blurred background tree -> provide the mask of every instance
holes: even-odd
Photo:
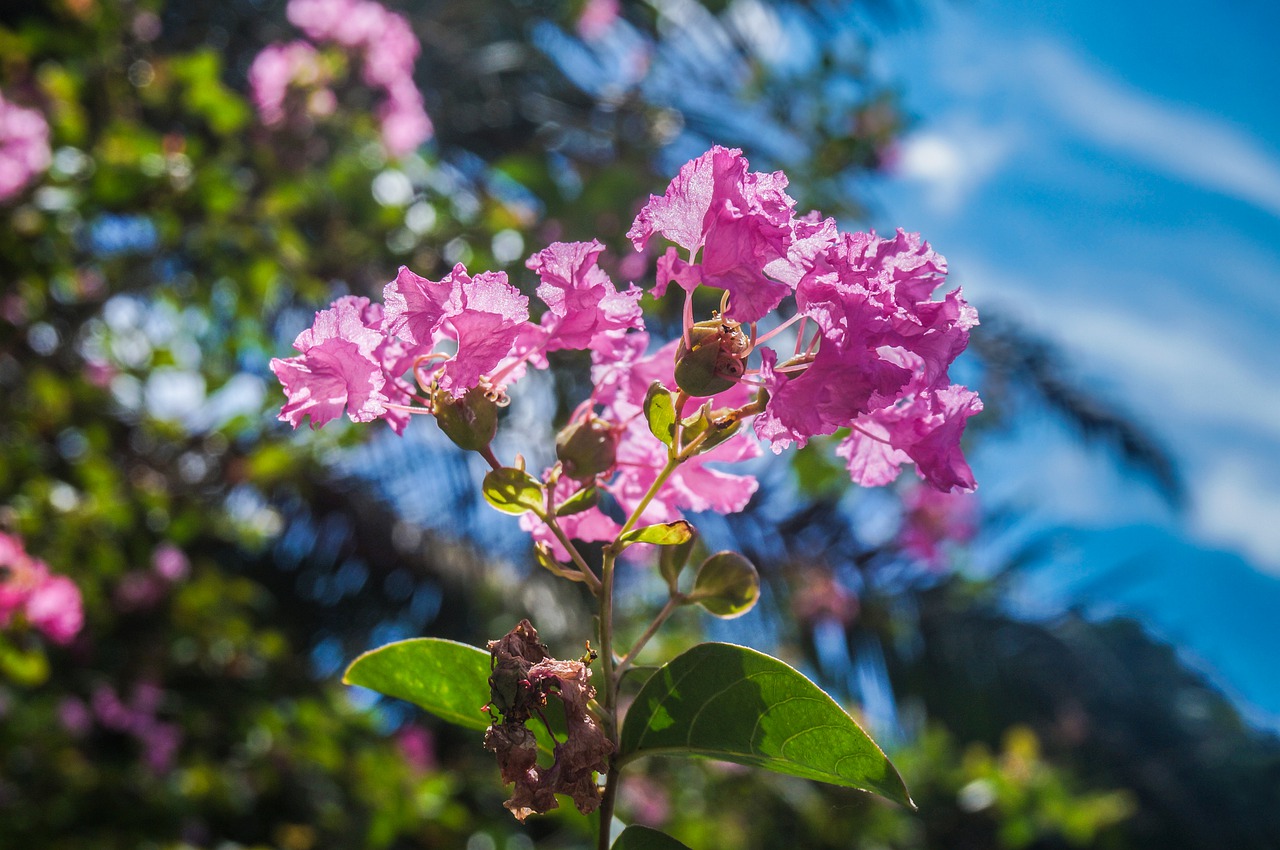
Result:
[[[474,472],[425,422],[366,440],[343,426],[294,435],[273,419],[280,400],[266,365],[338,293],[376,294],[402,262],[431,277],[455,263],[506,271],[528,289],[523,258],[550,240],[599,238],[616,250],[615,278],[642,279],[649,259],[620,248],[635,210],[684,160],[715,142],[743,146],[757,169],[785,168],[800,204],[856,221],[869,203],[859,179],[886,164],[907,121],[891,88],[871,75],[868,16],[903,12],[825,3],[399,3],[424,49],[414,68],[435,138],[393,156],[359,54],[333,44],[315,43],[327,108],[291,87],[284,120],[268,125],[251,98],[250,68],[266,46],[303,38],[281,3],[62,2],[3,12],[0,22],[0,90],[7,101],[40,112],[49,125],[49,167],[0,203],[0,526],[81,588],[87,624],[65,648],[16,622],[0,639],[0,844],[27,847],[576,847],[588,839],[576,815],[514,824],[501,807],[502,789],[476,738],[337,685],[341,666],[366,646],[426,633],[482,644],[532,608],[551,641],[574,646],[586,632],[573,600],[555,604],[518,532],[477,503]],[[1123,623],[1019,622],[1000,605],[1001,580],[958,578],[968,539],[1009,518],[920,502],[911,492],[846,494],[843,470],[810,450],[763,474],[763,495],[744,515],[710,523],[712,541],[744,549],[768,582],[761,611],[713,636],[780,647],[892,742],[922,811],[912,814],[842,792],[710,766],[656,762],[624,790],[623,817],[665,827],[692,846],[1267,847],[1278,837],[1280,749],[1141,631]],[[1117,412],[1073,386],[1044,345],[986,315],[970,359],[996,431],[1029,407],[1049,409],[1149,476],[1176,503],[1178,476],[1158,446]],[[546,381],[530,381],[508,419],[508,439],[541,440],[586,382],[584,363],[566,359]],[[628,604],[641,611],[657,586],[641,573],[627,576]],[[693,614],[676,622],[690,635],[705,627]]]

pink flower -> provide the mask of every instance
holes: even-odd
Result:
[[[445,365],[439,381],[441,387],[459,399],[510,353],[528,320],[528,298],[508,283],[505,272],[486,272],[471,278],[463,265],[459,264],[438,283],[421,277],[402,266],[396,279],[384,288],[385,315],[383,330],[387,336],[395,335],[427,352],[446,339],[456,342],[456,352]]]
[[[287,18],[318,43],[335,43],[355,54],[361,62],[363,82],[384,93],[385,98],[378,110],[384,146],[391,157],[405,156],[433,136],[433,126],[424,108],[423,98],[413,80],[414,63],[422,48],[408,20],[371,0],[289,0]]]
[[[931,566],[942,566],[944,558],[944,545],[948,542],[963,543],[972,539],[977,529],[977,501],[972,494],[964,492],[943,493],[931,487],[915,486],[903,497],[904,517],[897,543],[907,554]]]
[[[904,462],[915,462],[919,475],[940,491],[947,492],[957,488],[971,490],[977,485],[960,448],[960,439],[968,418],[981,411],[983,406],[977,394],[961,386],[953,385],[937,389],[923,390],[904,403],[872,411],[853,422],[853,431],[837,448],[837,454],[847,459],[853,481],[866,486],[882,486],[896,479]]]
[[[28,554],[19,538],[0,533],[0,626],[7,625],[15,613],[21,612],[29,623],[56,643],[65,644],[70,642],[83,627],[84,615],[81,594],[72,580],[64,576],[51,574],[46,564]]]
[[[619,293],[607,274],[596,263],[605,247],[595,240],[588,242],[565,243],[557,242],[527,259],[526,266],[537,273],[541,281],[536,293],[549,307],[540,324],[547,337],[546,350],[585,349],[611,345],[629,329],[643,330],[643,315],[639,303],[641,291],[633,285],[625,292]]]
[[[320,427],[345,411],[353,422],[368,422],[385,415],[387,398],[382,391],[386,381],[384,370],[374,354],[385,340],[384,336],[366,326],[361,315],[369,303],[367,298],[348,296],[339,299],[328,309],[316,313],[314,325],[299,334],[293,345],[301,355],[286,359],[272,359],[270,368],[283,385],[288,400],[278,418],[298,428],[304,416],[310,416],[313,429]]]
[[[840,455],[849,459],[853,480],[872,487],[894,480],[902,463],[914,459],[921,474],[942,490],[975,485],[958,446],[966,418],[982,408],[975,395],[949,385],[947,371],[952,361],[966,347],[969,331],[978,318],[957,289],[936,302],[930,297],[944,279],[947,264],[916,235],[898,231],[893,239],[882,239],[870,233],[845,234],[828,242],[807,261],[809,268],[797,283],[796,300],[801,315],[818,326],[811,342],[797,341],[797,356],[779,365],[777,352],[763,351],[760,379],[770,396],[764,412],[755,419],[756,435],[769,441],[776,453],[794,441],[803,446],[810,437],[853,426],[855,433],[840,446]]]
[[[56,643],[67,644],[80,632],[84,622],[84,614],[79,590],[72,580],[64,576],[51,576],[33,590],[26,604],[26,613],[30,622]]]
[[[728,291],[730,304],[725,317],[742,322],[759,321],[791,292],[791,285],[776,277],[780,262],[784,267],[794,238],[793,201],[785,192],[787,178],[781,173],[747,173],[748,164],[739,150],[716,147],[682,167],[663,197],[651,196],[627,234],[637,250],[643,249],[656,231],[689,252],[689,263],[670,251],[661,263],[653,294],[660,297],[673,279],[688,292],[699,283]],[[691,264],[700,250],[701,262]]]
[[[284,44],[274,44],[266,46],[255,58],[248,73],[252,98],[264,124],[271,126],[282,123],[285,119],[285,105],[286,97],[291,86],[311,87],[319,85],[324,76],[317,52],[310,44],[301,40]]]
[[[178,547],[171,543],[163,543],[155,548],[152,555],[152,565],[155,572],[164,579],[171,582],[176,582],[186,578],[190,571],[190,563],[184,552]]]
[[[42,115],[37,111],[20,107],[5,100],[0,92],[0,203],[16,195],[49,167],[51,160],[48,125]]]
[[[433,136],[433,125],[423,106],[423,97],[408,76],[388,89],[388,98],[378,109],[384,147],[392,157],[401,157],[411,152]]]
[[[619,0],[587,0],[576,22],[576,27],[579,33],[584,39],[591,40],[598,39],[605,34],[620,15],[620,5]]]

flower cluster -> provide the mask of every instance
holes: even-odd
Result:
[[[307,93],[306,106],[308,114],[319,116],[331,114],[336,106],[336,99],[332,91],[326,87],[327,74],[317,51],[310,43],[299,40],[286,43],[269,45],[256,56],[248,72],[251,96],[263,123],[268,126],[276,126],[286,122],[286,99],[292,87]]]
[[[31,625],[56,643],[67,644],[78,634],[83,625],[84,618],[81,594],[69,577],[52,574],[46,564],[28,554],[19,538],[0,533],[0,627],[8,626],[19,613]]]
[[[404,156],[432,137],[434,128],[425,110],[422,95],[413,80],[414,65],[421,47],[407,19],[372,0],[290,0],[286,11],[288,19],[317,44],[336,44],[360,59],[362,81],[384,95],[378,113],[384,145],[391,156]],[[313,46],[303,41],[266,47],[255,60],[249,74],[253,97],[264,123],[271,126],[284,120],[284,98],[291,85],[315,88],[307,107],[316,115],[332,111],[332,95],[322,86],[324,75]]]
[[[79,737],[90,733],[95,723],[104,729],[125,734],[135,739],[142,749],[147,767],[156,775],[164,775],[172,768],[182,741],[182,731],[178,725],[160,720],[158,716],[165,693],[158,685],[143,681],[134,688],[131,699],[126,703],[115,689],[105,684],[96,687],[88,704],[74,697],[65,698],[58,709],[59,719],[68,732]]]
[[[18,106],[8,101],[0,94],[0,202],[4,202],[18,193],[49,167],[51,160],[48,124],[38,111]]]
[[[355,422],[385,418],[399,433],[412,413],[434,413],[445,434],[498,466],[489,449],[506,388],[530,368],[544,368],[550,350],[590,350],[593,390],[557,438],[558,462],[544,473],[545,510],[524,513],[522,525],[563,561],[568,539],[611,541],[623,528],[599,503],[604,493],[636,524],[673,523],[686,511],[738,512],[758,486],[754,478],[706,466],[741,461],[762,453],[747,427],[776,451],[846,429],[837,449],[855,482],[869,486],[889,484],[907,462],[937,491],[972,490],[976,483],[959,447],[966,420],[983,407],[975,392],[949,382],[948,370],[978,318],[958,289],[932,300],[946,273],[945,261],[914,234],[841,233],[833,220],[795,214],[784,174],[753,173],[739,151],[716,147],[684,166],[663,196],[651,196],[628,234],[638,251],[659,235],[675,244],[660,259],[651,292],[660,297],[673,281],[685,292],[682,336],[651,351],[635,285],[621,292],[597,263],[603,248],[598,242],[555,243],[525,263],[538,277],[537,297],[547,306],[537,324],[529,319],[529,300],[500,271],[470,275],[460,264],[437,283],[404,268],[385,288],[383,306],[351,295],[334,302],[294,343],[299,356],[271,361],[288,399],[279,417],[297,427],[307,415],[317,427],[345,412]],[[722,291],[720,311],[695,322],[693,293],[703,286]],[[671,410],[665,438],[651,416],[653,403]],[[788,339],[782,352],[765,342]]]

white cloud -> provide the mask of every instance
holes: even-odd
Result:
[[[1270,214],[1280,216],[1280,159],[1248,133],[1210,114],[1159,100],[1101,72],[1055,41],[1039,40],[1027,45],[1015,62],[1034,75],[1034,86],[1044,98],[1044,103],[1081,135],[1112,151],[1121,153],[1193,185],[1253,204]]]
[[[895,171],[899,177],[924,185],[926,201],[936,213],[948,215],[959,211],[972,194],[994,174],[1016,146],[1017,132],[993,126],[983,126],[971,121],[954,121],[910,136],[902,141]]]
[[[1218,459],[1196,477],[1193,497],[1195,504],[1193,514],[1196,530],[1205,537],[1216,542],[1238,545],[1257,563],[1280,575],[1280,492],[1274,478],[1267,477],[1249,457],[1227,456]]]

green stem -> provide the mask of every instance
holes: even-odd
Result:
[[[613,649],[613,600],[615,553],[607,547],[603,557],[601,580],[599,633],[604,691],[602,704],[608,734],[614,746],[614,751],[609,758],[605,785],[600,808],[600,823],[598,837],[598,850],[609,850],[611,825],[618,784],[617,750],[619,739],[617,708],[617,676],[615,672]]]
[[[558,524],[554,514],[545,513],[538,516],[545,523],[568,553],[593,595],[600,595],[602,587],[601,583],[572,542]]]
[[[669,457],[664,467],[643,496],[612,543],[606,548],[616,554],[617,550],[615,548],[619,539],[636,525],[644,511],[670,476],[686,457],[680,456]]]
[[[620,680],[628,668],[651,638],[674,611],[684,603],[686,598],[684,594],[676,593],[670,597],[667,603],[655,617],[643,634],[638,638],[628,653],[616,665],[616,674]]]

